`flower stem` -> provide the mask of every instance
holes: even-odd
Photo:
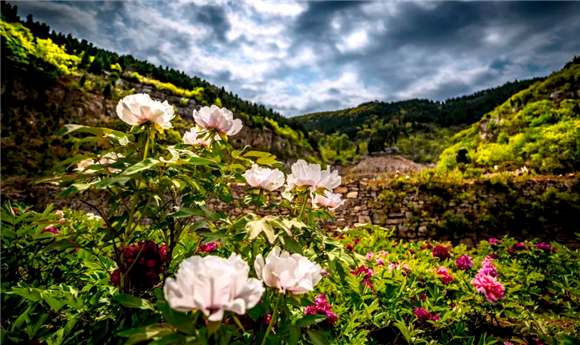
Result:
[[[304,212],[306,205],[308,201],[308,196],[306,195],[304,199],[304,203],[302,204],[300,212],[298,216],[298,220],[302,221],[302,216]]]
[[[273,327],[273,325],[276,321],[277,319],[277,315],[279,304],[284,295],[280,293],[277,299],[270,319],[270,322],[267,329],[263,339],[261,343],[261,345],[265,345],[267,340],[267,338],[271,331]]]
[[[144,152],[143,160],[147,159],[148,152],[149,148],[149,143],[150,139],[149,137],[149,133],[148,131],[147,135],[145,147]]]

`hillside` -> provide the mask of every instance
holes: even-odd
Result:
[[[580,58],[576,57],[561,70],[515,94],[476,123],[455,135],[451,140],[452,146],[445,150],[440,157],[439,169],[446,171],[458,168],[491,168],[496,166],[500,170],[526,167],[545,174],[559,174],[580,171]]]
[[[90,151],[97,148],[93,144],[76,142],[71,138],[56,137],[55,133],[67,123],[75,123],[116,128],[122,126],[115,113],[115,104],[123,97],[129,94],[142,92],[150,94],[154,98],[167,101],[175,107],[177,116],[174,122],[174,129],[167,132],[165,139],[171,143],[180,142],[182,134],[193,125],[192,111],[204,105],[213,104],[226,107],[234,112],[234,116],[243,119],[244,129],[232,141],[237,148],[247,145],[271,152],[284,159],[302,157],[318,158],[315,142],[309,142],[308,132],[270,109],[241,99],[235,95],[195,77],[191,78],[183,73],[171,69],[154,66],[146,62],[97,48],[85,41],[80,41],[70,35],[66,36],[51,31],[47,25],[34,22],[30,16],[26,22],[20,21],[15,7],[2,2],[2,162],[2,175],[36,176],[44,174],[59,162],[77,151]]]

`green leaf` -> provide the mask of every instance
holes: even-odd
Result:
[[[67,188],[67,189],[57,195],[57,197],[64,197],[76,194],[81,192],[89,188],[92,185],[89,183],[75,183]]]
[[[79,243],[71,243],[69,239],[62,239],[64,240],[59,240],[51,243],[45,247],[39,252],[44,253],[56,250],[61,250],[70,248],[79,247]]]
[[[291,345],[297,345],[300,337],[300,331],[297,327],[290,325],[289,328],[288,344]]]
[[[136,329],[132,329],[120,332],[116,335],[122,337],[130,338],[125,342],[125,345],[132,345],[156,337],[162,337],[176,332],[175,328],[168,324],[157,323],[145,327],[141,327]]]
[[[187,334],[193,335],[195,331],[195,319],[193,315],[189,315],[174,310],[169,306],[167,302],[162,301],[158,301],[156,305],[167,323],[170,324],[180,331]]]
[[[149,343],[149,345],[161,345],[174,344],[178,343],[181,344],[185,343],[186,338],[184,335],[180,334],[170,334],[161,337]]]
[[[132,175],[142,171],[148,170],[156,166],[156,165],[161,163],[161,162],[155,159],[151,158],[148,158],[130,167],[121,174],[122,175]]]
[[[95,184],[96,187],[101,188],[105,188],[116,183],[124,184],[131,179],[128,177],[121,176],[117,176],[112,178],[103,180]]]
[[[324,333],[321,332],[316,330],[308,330],[307,333],[310,340],[313,344],[318,345],[326,345],[330,344]]]
[[[35,288],[25,287],[16,287],[11,290],[11,291],[7,292],[7,294],[12,294],[17,295],[34,302],[38,302],[38,301],[42,300],[41,291]]]
[[[203,216],[205,213],[200,209],[192,209],[183,207],[178,210],[178,211],[168,215],[171,216],[175,218],[185,218],[195,216]]]
[[[114,295],[113,299],[122,305],[126,307],[131,308],[146,309],[155,310],[155,309],[152,303],[148,301],[131,295],[125,294],[119,294],[115,296]]]
[[[305,314],[303,317],[296,322],[296,326],[300,328],[315,324],[320,322],[326,320],[327,316],[325,315],[321,315]]]

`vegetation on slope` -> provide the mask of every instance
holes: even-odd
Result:
[[[556,174],[579,171],[580,165],[580,58],[576,58],[560,71],[554,73],[542,81],[538,81],[525,90],[519,92],[488,114],[479,122],[452,137],[452,146],[444,151],[440,158],[439,168],[444,171],[467,167],[490,168],[497,165],[499,169],[531,168],[540,173]]]

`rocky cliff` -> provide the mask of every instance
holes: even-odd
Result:
[[[3,78],[1,88],[2,108],[2,172],[6,175],[24,174],[31,176],[40,174],[49,169],[57,162],[66,158],[72,145],[64,138],[55,137],[54,133],[68,123],[77,123],[89,125],[103,125],[123,130],[128,128],[119,122],[115,113],[117,98],[107,99],[103,94],[103,87],[93,81],[92,88],[79,85],[80,77],[67,77],[54,81],[35,78],[33,75],[20,75],[16,74]],[[246,125],[240,133],[230,139],[234,146],[242,148],[246,145],[273,153],[281,159],[291,161],[301,157],[311,156],[318,157],[317,153],[297,144],[293,138],[276,133],[269,128],[253,127]],[[145,84],[135,83],[129,80],[119,79],[115,85],[121,90],[130,90],[137,93],[149,93],[153,99],[166,100],[175,107],[178,117],[175,128],[182,134],[193,125],[192,111],[201,107],[193,98],[178,97]],[[127,94],[132,91],[123,91]]]

